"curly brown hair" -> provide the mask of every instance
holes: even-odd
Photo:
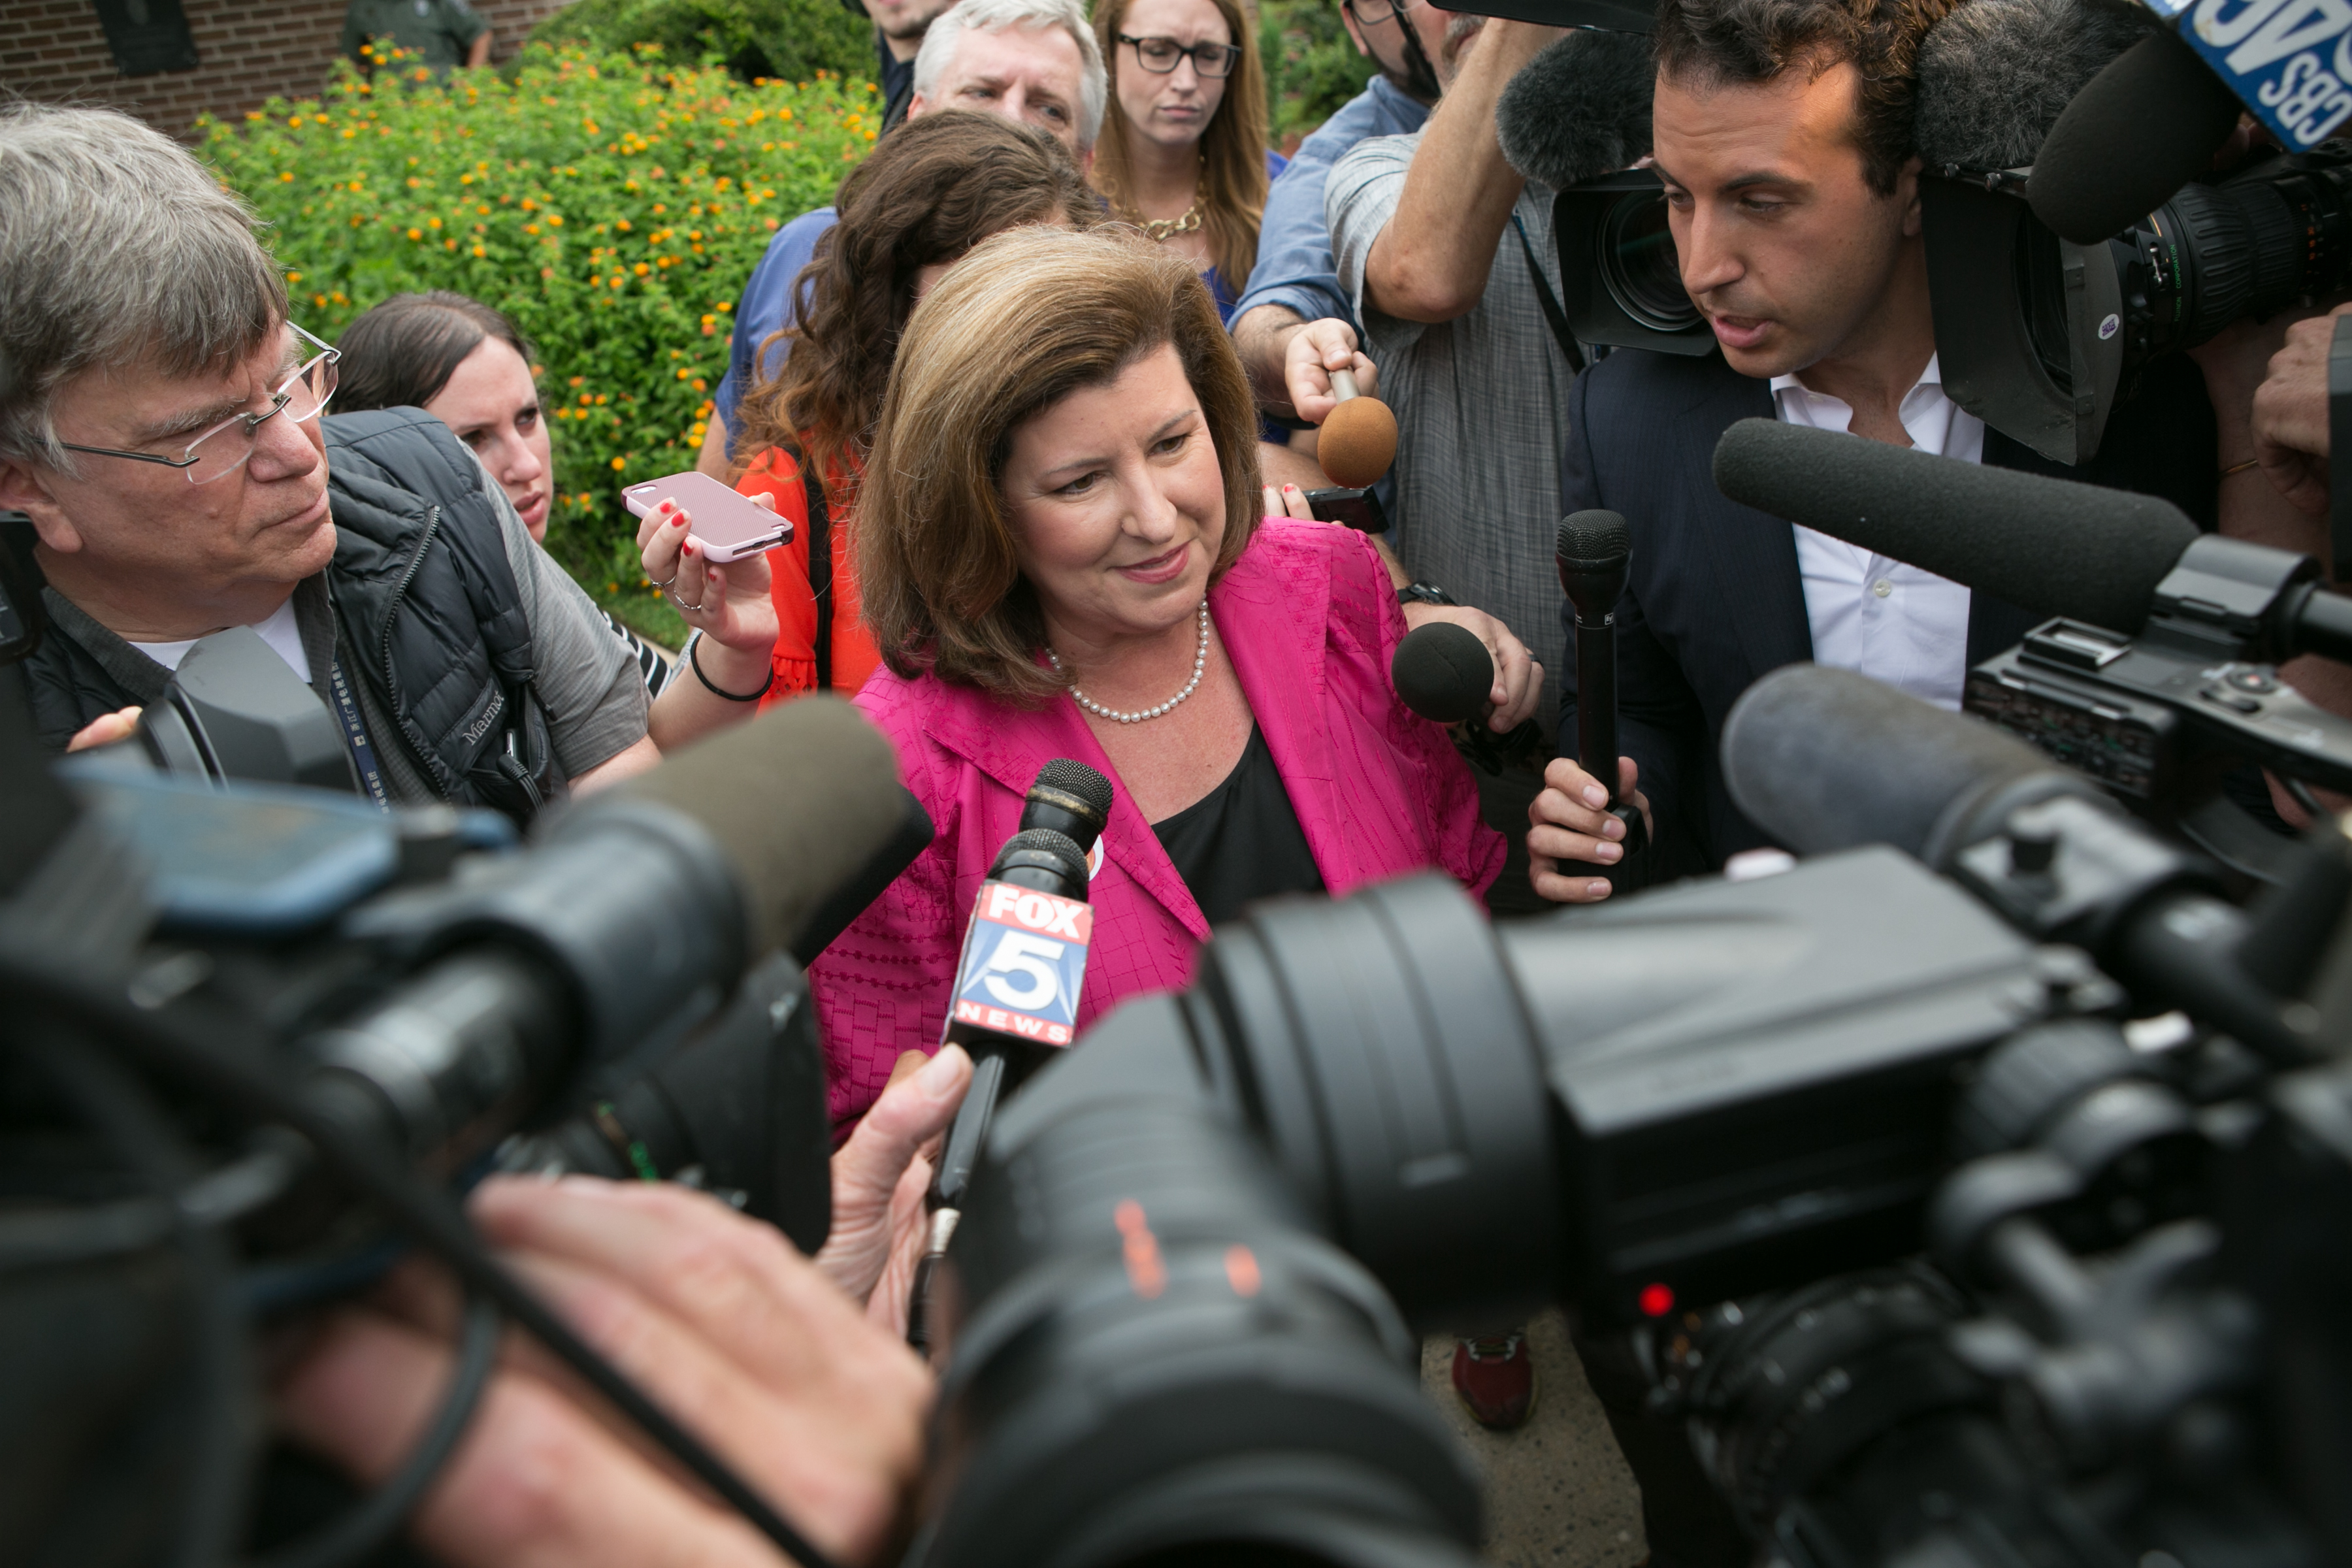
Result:
[[[1223,100],[1201,137],[1201,217],[1211,259],[1236,293],[1244,287],[1254,267],[1269,184],[1265,153],[1270,140],[1267,89],[1255,31],[1237,0],[1212,0],[1228,25],[1233,45],[1243,54],[1226,80]],[[1114,88],[1112,110],[1105,116],[1093,174],[1097,185],[1117,202],[1129,188],[1130,159],[1127,120],[1115,102],[1118,71],[1141,68],[1134,48],[1116,43],[1132,0],[1098,0],[1095,28]]]
[[[1190,263],[1120,226],[1077,233],[1023,227],[989,239],[928,296],[910,321],[881,416],[853,531],[863,617],[889,668],[908,679],[923,672],[1029,706],[1061,691],[1068,679],[1036,661],[1046,630],[1036,595],[1022,574],[1000,481],[1019,427],[1076,391],[1104,384],[1163,345],[1174,346],[1200,406],[1223,476],[1226,517],[1212,582],[1237,561],[1260,520],[1257,416],[1248,381],[1207,289]]]
[[[1044,132],[992,115],[950,110],[911,120],[894,131],[843,184],[835,199],[840,222],[819,239],[813,260],[794,283],[794,323],[761,344],[760,363],[781,339],[793,346],[773,378],[758,379],[742,398],[731,447],[739,477],[766,448],[798,446],[820,475],[856,473],[880,411],[898,342],[913,306],[917,275],[926,266],[956,260],[986,237],[1016,226],[1057,221],[1082,228],[1100,220],[1101,206],[1065,148]]]
[[[1854,65],[1859,79],[1853,132],[1870,186],[1882,196],[1894,193],[1904,167],[1913,155],[1916,57],[1921,41],[1933,24],[1968,0],[1661,0],[1653,40],[1660,76],[1696,85],[1763,83],[1800,67],[1815,79],[1842,63]]]

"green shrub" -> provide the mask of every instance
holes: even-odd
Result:
[[[1266,0],[1260,16],[1260,47],[1267,72],[1272,135],[1278,147],[1292,134],[1307,135],[1363,89],[1379,67],[1371,58],[1358,53],[1341,21],[1337,0]]]
[[[448,288],[504,309],[534,345],[555,449],[558,494],[547,545],[589,590],[647,632],[676,639],[681,624],[643,581],[620,486],[692,467],[726,363],[731,310],[777,226],[830,200],[840,177],[872,144],[880,111],[872,84],[835,79],[742,83],[720,68],[668,67],[656,50],[604,58],[533,45],[510,80],[475,71],[436,84],[409,68],[380,68],[370,84],[342,68],[322,101],[273,102],[237,123],[202,122],[199,153],[268,219],[300,322],[331,342],[357,312],[401,291]]]
[[[871,77],[876,65],[872,23],[834,0],[577,0],[540,25],[531,37],[555,46],[582,47],[593,54],[627,53],[643,43],[661,46],[669,60],[687,61],[716,59],[741,79],[813,79],[819,71],[851,77]]]

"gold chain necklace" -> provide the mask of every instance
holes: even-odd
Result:
[[[1132,205],[1123,201],[1119,204],[1122,216],[1139,228],[1149,237],[1157,242],[1164,242],[1175,236],[1198,231],[1202,226],[1201,204],[1198,195],[1181,216],[1171,219],[1145,219]]]

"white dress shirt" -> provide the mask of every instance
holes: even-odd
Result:
[[[1970,591],[1948,580],[1800,525],[1792,526],[1816,663],[1851,669],[1951,710],[1958,710],[1966,675]],[[1984,423],[1952,402],[1942,390],[1937,357],[1931,357],[1920,379],[1898,406],[1901,421],[1916,449],[1973,463],[1982,460]],[[1843,400],[1806,388],[1794,374],[1774,377],[1770,384],[1780,423],[1842,432],[1850,430],[1853,410]]]
[[[291,595],[278,610],[252,627],[269,647],[278,653],[307,685],[312,682],[312,672],[302,642]],[[131,646],[174,672],[199,638],[162,642],[130,642]]]

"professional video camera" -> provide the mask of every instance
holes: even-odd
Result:
[[[884,742],[841,703],[808,702],[717,738],[646,776],[551,815],[528,849],[496,814],[435,808],[393,812],[320,790],[208,783],[38,753],[15,686],[0,685],[0,1110],[7,1130],[0,1321],[16,1352],[1,1440],[0,1540],[23,1563],[226,1563],[243,1542],[260,1466],[248,1341],[259,1327],[369,1283],[411,1244],[447,1260],[470,1296],[459,1370],[426,1436],[391,1482],[321,1533],[286,1542],[281,1496],[263,1484],[254,1530],[273,1563],[358,1561],[394,1530],[452,1449],[490,1373],[502,1312],[529,1330],[687,1468],[804,1562],[819,1562],[783,1521],[488,1258],[446,1194],[495,1168],[678,1180],[710,1189],[814,1251],[830,1225],[829,1131],[813,1010],[801,968],[930,837]]]
[[[2130,400],[2147,367],[2245,317],[2262,317],[2352,283],[2352,147],[2323,139],[2336,125],[2295,118],[2295,132],[2218,177],[2209,161],[2236,121],[2236,101],[2150,12],[2105,0],[1977,0],[1954,9],[1928,33],[1918,53],[1916,142],[1925,166],[1921,187],[1929,281],[1944,387],[1960,405],[2053,460],[2077,466],[2096,456],[2113,409]],[[1561,303],[1573,333],[1587,342],[1698,356],[1714,352],[1714,338],[1683,289],[1658,177],[1631,165],[1649,151],[1647,54],[1588,34],[1554,47],[1515,79],[1497,110],[1504,150],[1522,173],[1554,187]],[[2249,103],[2272,119],[2334,77],[2304,56],[2352,19],[2309,6],[2251,0],[2218,22],[2219,4],[2196,9],[2196,27],[2263,56],[2265,79],[2287,71],[2287,86],[2249,88]],[[1473,9],[1569,26],[1650,28],[1574,0],[1516,6],[1482,0]],[[2127,173],[2184,136],[2200,148],[2193,162],[2154,187]],[[2061,162],[2055,176],[2036,163],[2046,132]],[[2147,199],[2117,205],[2118,184]],[[2084,109],[2058,114],[2081,89]],[[2149,79],[2151,58],[2169,73]]]
[[[1815,858],[1760,879],[1694,883],[1528,923],[1491,927],[1440,877],[1260,907],[1210,944],[1191,990],[1128,1003],[999,1112],[943,1268],[940,1445],[916,1559],[953,1567],[1211,1560],[1371,1565],[1462,1562],[1478,1538],[1475,1478],[1413,1385],[1417,1327],[1477,1328],[1563,1297],[1595,1324],[1633,1324],[1663,1411],[1686,1418],[1698,1455],[1759,1542],[1791,1564],[2315,1564],[2352,1560],[2352,1348],[2342,1226],[2352,1220],[2352,997],[2345,921],[2352,848],[2323,835],[2286,900],[2249,918],[2214,896],[2210,868],[2125,818],[2088,784],[1990,729],[1838,672],[1801,668],[1767,678],[1732,715],[1726,768],[1744,810]]]

